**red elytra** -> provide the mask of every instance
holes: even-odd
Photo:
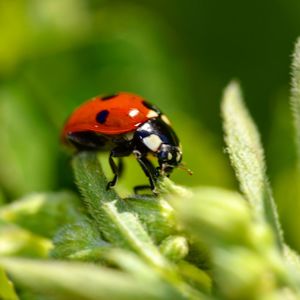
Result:
[[[108,97],[96,97],[84,103],[75,110],[65,124],[62,134],[63,139],[71,132],[75,132],[92,131],[96,133],[108,135],[116,135],[134,131],[136,127],[145,122],[149,119],[149,114],[150,110],[141,96],[124,92]],[[107,116],[102,124],[97,119],[97,113],[104,111],[109,111]]]

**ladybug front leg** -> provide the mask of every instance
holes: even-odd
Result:
[[[119,170],[112,157],[113,157],[113,155],[111,151],[109,158],[109,163],[112,171],[114,175],[113,179],[112,180],[108,182],[107,186],[107,190],[116,185],[119,175]]]
[[[113,179],[107,184],[107,190],[116,185],[118,179],[121,175],[123,170],[123,163],[122,159],[119,159],[118,167],[116,164],[113,159],[113,157],[121,157],[128,156],[131,152],[129,149],[121,147],[115,147],[110,153],[109,160],[109,164],[114,175]]]
[[[137,193],[138,193],[138,191],[148,188],[149,188],[154,192],[152,193],[156,194],[155,188],[155,184],[157,176],[156,175],[157,173],[155,168],[153,165],[145,156],[139,155],[141,153],[137,151],[134,151],[134,153],[142,169],[149,180],[150,186],[147,186],[143,185],[134,187],[134,192]]]

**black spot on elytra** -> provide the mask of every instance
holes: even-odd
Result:
[[[109,95],[102,97],[101,98],[102,101],[106,101],[116,97],[117,96],[119,95],[117,94],[113,94]]]
[[[99,112],[96,116],[96,121],[101,124],[104,124],[109,114],[109,111],[107,110],[103,110]]]
[[[142,103],[145,107],[158,113],[159,114],[161,114],[161,111],[154,105],[145,100],[143,100]]]

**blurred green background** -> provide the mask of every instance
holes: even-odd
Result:
[[[233,77],[240,80],[247,104],[260,130],[267,157],[268,172],[288,241],[296,248],[300,250],[300,238],[297,233],[300,223],[298,216],[300,212],[300,190],[295,169],[296,162],[292,123],[288,100],[291,55],[295,41],[300,32],[300,2],[295,0],[239,1],[225,1],[191,0],[186,1],[154,0],[85,1],[81,0],[0,0],[0,196],[1,201],[6,202],[34,191],[56,190],[74,187],[69,155],[64,151],[59,143],[59,132],[66,118],[76,106],[93,96],[121,91],[130,91],[141,95],[161,108],[171,119],[183,145],[185,162],[195,172],[192,177],[177,169],[172,177],[176,182],[186,185],[213,185],[237,188],[224,149],[219,108],[223,88]],[[126,162],[128,167],[120,186],[130,187],[137,183],[145,183],[146,179],[133,159],[127,158]]]

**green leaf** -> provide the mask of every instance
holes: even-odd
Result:
[[[223,246],[238,243],[245,246],[249,246],[256,242],[251,240],[250,229],[251,215],[248,207],[242,197],[237,193],[218,188],[203,187],[195,189],[182,202],[182,197],[174,197],[171,202],[175,209],[177,216],[184,224],[187,229],[201,241],[203,241],[210,246]],[[269,245],[269,237],[264,241]]]
[[[178,266],[180,274],[194,287],[200,290],[209,294],[211,292],[212,286],[212,280],[210,276],[204,271],[198,268],[194,265],[188,262],[183,260],[178,263]]]
[[[297,283],[299,287],[300,285],[300,259],[299,254],[289,247],[290,246],[285,245],[284,250],[284,254],[286,261],[286,262],[290,269],[293,277]]]
[[[0,207],[0,219],[9,222],[16,224],[35,233],[49,238],[53,236],[56,231],[64,224],[75,222],[83,217],[78,199],[76,195],[70,192],[62,191],[64,192],[46,193],[34,193],[15,201],[10,204]]]
[[[105,239],[114,245],[122,248],[134,250],[147,260],[154,265],[162,267],[166,267],[167,263],[160,254],[158,250],[154,245],[151,239],[139,221],[135,214],[130,212],[125,201],[120,198],[113,189],[106,191],[107,181],[97,158],[97,154],[92,152],[84,152],[77,154],[73,161],[73,165],[76,179],[79,187],[83,195],[89,212],[98,226]]]
[[[230,249],[220,248],[215,251],[215,278],[217,282],[217,286],[223,295],[223,299],[268,299],[280,285],[276,282],[279,280],[280,276],[271,269],[268,262],[266,261],[264,257],[248,249],[244,248],[235,247]]]
[[[16,225],[0,221],[0,256],[9,256],[18,255],[30,257],[48,257],[49,250],[51,249],[52,245],[51,241],[47,239],[40,236],[34,234],[27,230],[23,229]]]
[[[0,269],[0,299],[7,300],[17,300],[19,299],[15,292],[12,282],[8,279],[3,269],[1,267]]]
[[[145,281],[145,278],[140,279],[119,271],[112,270],[102,267],[89,264],[70,262],[59,262],[30,260],[15,258],[5,259],[1,258],[0,263],[11,275],[15,281],[36,291],[59,297],[59,299],[87,300],[112,299],[120,300],[125,299],[184,299],[184,297],[179,294],[167,284],[157,279]]]
[[[269,222],[273,228],[279,247],[283,249],[283,238],[275,204],[273,198],[271,190],[266,174],[266,169],[263,149],[261,143],[259,134],[255,125],[244,104],[239,86],[236,82],[232,82],[225,90],[222,105],[222,113],[224,124],[225,140],[230,159],[235,171],[240,184],[241,189],[253,209],[256,218]]]
[[[239,194],[221,189],[213,188],[196,188],[183,202],[181,197],[174,197],[172,202],[179,220],[181,221],[186,232],[191,234],[193,239],[206,243],[211,254],[211,263],[214,274],[213,278],[217,290],[220,294],[220,299],[269,299],[270,295],[277,294],[282,289],[287,289],[296,297],[300,297],[299,280],[298,273],[291,268],[287,268],[286,262],[280,253],[270,225],[253,218],[248,204]]]
[[[162,240],[175,233],[176,221],[174,215],[174,210],[166,200],[159,198],[159,199],[151,197],[143,196],[138,197],[129,197],[124,199],[130,210],[138,215],[139,219],[146,228],[153,241],[158,245]]]
[[[109,262],[125,271],[129,273],[133,276],[146,281],[152,280],[156,277],[155,272],[136,255],[131,252],[120,250],[113,249],[112,251],[108,252],[106,256]],[[185,261],[181,261],[178,265],[178,269],[180,273],[191,285],[199,290],[209,293],[211,290],[211,279],[208,274],[196,267]]]
[[[299,38],[296,43],[293,55],[292,70],[292,79],[291,100],[291,105],[293,113],[294,118],[294,122],[296,134],[296,138],[298,154],[298,159],[300,163],[300,38]]]
[[[63,227],[59,230],[54,238],[54,247],[51,252],[50,255],[55,258],[66,258],[74,260],[91,261],[98,261],[102,259],[104,254],[110,249],[110,245],[101,239],[99,232],[91,223],[89,220],[83,220],[73,224],[69,224]]]
[[[160,251],[170,260],[176,262],[181,260],[185,258],[187,255],[189,251],[188,242],[186,238],[182,236],[170,236],[164,240],[161,244],[160,247]]]
[[[111,251],[108,251],[105,256],[106,262],[111,266],[116,267],[129,274],[142,280],[149,281],[156,280],[154,279],[158,277],[156,271],[137,255],[134,253],[126,250],[118,249],[111,249]]]
[[[185,283],[176,271],[172,264],[161,254],[135,213],[130,208],[125,201],[118,196],[114,189],[107,190],[107,181],[104,175],[95,152],[81,152],[76,155],[73,160],[73,167],[77,183],[81,191],[87,206],[88,211],[94,221],[105,241],[108,241],[112,246],[130,250],[135,252],[151,266],[163,278],[179,291],[185,295],[189,295],[193,297],[199,293]]]

